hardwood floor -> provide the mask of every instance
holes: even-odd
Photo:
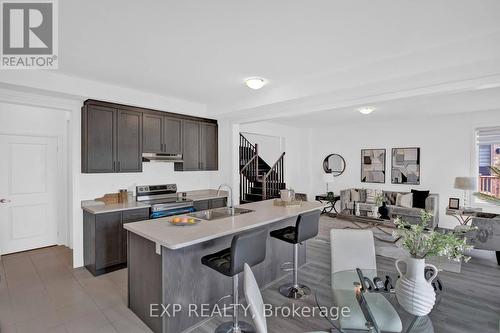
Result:
[[[500,309],[500,268],[493,259],[472,258],[470,262],[462,264],[461,273],[442,271],[438,274],[444,284],[445,288],[441,303],[437,306],[430,315],[435,333],[499,333]],[[324,276],[330,271],[330,245],[327,241],[329,230],[335,226],[336,219],[322,217],[319,237],[307,242],[307,249],[308,263],[301,268],[299,277],[301,282],[311,287],[316,285],[319,276]],[[286,332],[288,333],[317,331],[321,330],[326,331],[332,328],[326,320],[320,317],[310,318],[286,318],[279,316],[267,318],[268,329],[270,333]],[[308,306],[312,307],[316,305],[313,294],[304,299],[291,301],[283,297],[278,293],[277,289],[288,277],[267,287],[262,291],[264,302],[277,306],[290,306],[294,303],[299,306]],[[390,272],[397,276],[394,264],[394,259],[377,256],[377,263],[379,271]],[[221,322],[220,318],[214,318],[192,331],[196,333],[204,333],[213,332],[214,328]],[[430,333],[431,331],[426,330],[420,332]]]
[[[54,247],[1,257],[0,266],[0,332],[7,332],[151,332],[127,307],[127,273],[126,269],[96,277],[92,276],[85,268],[72,269],[71,259],[72,255],[71,250],[63,247]],[[441,304],[431,313],[435,333],[499,333],[500,303],[500,266],[496,266],[494,255],[489,259],[474,258],[468,263],[462,265],[461,273],[440,272],[440,277],[446,286]],[[328,241],[329,230],[333,227],[341,225],[338,220],[322,217],[320,224],[320,236],[307,242],[309,263],[301,268],[299,276],[301,282],[313,288],[320,277],[330,272],[330,249]],[[267,318],[270,333],[292,333],[318,331],[328,331],[330,327],[328,322],[319,316],[308,318],[286,318],[282,315]],[[263,291],[264,301],[276,307],[290,305],[316,307],[314,295],[295,301],[290,301],[279,294],[276,287],[291,279],[288,275],[283,279],[265,287]],[[207,321],[191,331],[197,333],[211,333],[222,320],[218,317]],[[377,256],[378,270],[395,273],[394,259]]]

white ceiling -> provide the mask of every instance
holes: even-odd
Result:
[[[377,109],[367,116],[362,114],[356,109],[365,105],[357,105],[290,117],[281,117],[275,120],[280,124],[296,127],[314,128],[329,127],[333,125],[344,125],[364,123],[373,123],[382,122],[400,119],[407,119],[420,118],[439,115],[498,110],[500,119],[500,86],[495,88],[471,90],[470,91],[448,94],[428,95],[424,95],[408,98],[403,98],[386,101],[373,104]]]
[[[201,0],[193,1],[72,0],[59,2],[60,12],[60,72],[71,75],[207,104],[213,114],[222,114],[316,95],[368,83],[374,84],[391,78],[435,71],[441,68],[471,64],[500,57],[500,4],[498,0],[471,1],[467,0],[375,0],[371,1],[319,0],[312,1],[272,0],[237,1],[233,0]],[[261,76],[270,80],[269,85],[259,91],[249,90],[242,81],[249,76]]]

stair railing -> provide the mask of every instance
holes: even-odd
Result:
[[[262,196],[263,200],[267,200],[269,198],[277,197],[281,190],[281,186],[284,182],[284,159],[285,151],[281,155],[268,172],[263,176],[262,181]]]
[[[256,147],[249,141],[240,133],[240,143],[239,147],[240,151],[239,150],[240,156],[240,168],[241,166],[241,162],[247,163],[255,154],[256,156]]]
[[[251,186],[252,179],[254,176],[256,181],[258,177],[258,146],[256,143],[254,147],[252,144],[254,155],[250,157],[247,163],[241,168],[240,173],[240,200],[244,199],[244,195],[248,192]]]

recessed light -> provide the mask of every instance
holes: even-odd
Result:
[[[376,110],[376,108],[371,106],[365,106],[367,107],[362,107],[357,109],[359,112],[365,115],[369,114]]]
[[[252,77],[254,78],[249,78],[245,80],[246,85],[250,88],[256,90],[260,89],[267,83],[265,79],[257,77]]]

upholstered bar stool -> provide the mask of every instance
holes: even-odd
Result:
[[[270,234],[271,237],[293,244],[293,282],[283,285],[279,288],[279,292],[286,297],[296,299],[300,298],[304,295],[310,294],[310,288],[304,285],[299,284],[298,279],[298,254],[299,244],[307,240],[315,237],[318,233],[318,228],[321,211],[316,210],[314,211],[308,212],[301,214],[297,217],[296,225],[272,231]]]
[[[251,267],[264,261],[266,254],[266,249],[267,231],[263,229],[233,236],[231,247],[203,257],[201,259],[202,264],[207,266],[224,275],[232,278],[233,282],[233,303],[234,307],[233,314],[233,321],[223,323],[216,328],[215,333],[225,333],[256,332],[251,324],[238,320],[238,305],[239,301],[238,290],[238,274],[243,272],[245,263]]]

